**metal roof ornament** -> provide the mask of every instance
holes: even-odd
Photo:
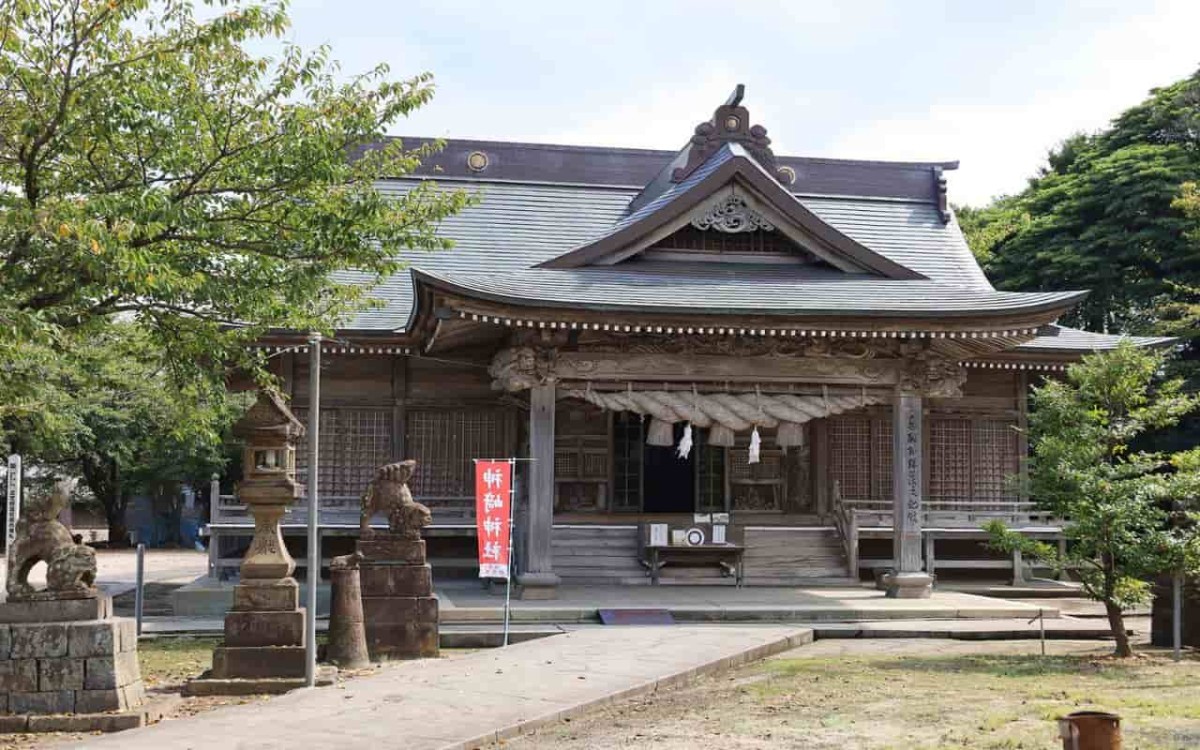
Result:
[[[685,166],[674,169],[671,182],[680,183],[726,143],[737,143],[743,146],[766,171],[780,180],[787,180],[787,176],[781,172],[770,146],[771,140],[767,135],[767,129],[760,125],[750,125],[749,111],[741,105],[745,89],[744,84],[737,84],[736,88],[723,105],[717,107],[711,120],[700,123],[695,128]]]

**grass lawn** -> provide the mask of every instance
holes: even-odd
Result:
[[[700,747],[741,748],[1061,748],[1054,719],[1078,709],[1105,709],[1122,715],[1125,748],[1200,748],[1200,659],[1176,664],[1160,654],[1121,661],[1106,656],[1111,647],[1093,642],[1051,642],[1051,654],[1043,659],[1029,642],[883,641],[824,641],[733,672],[702,679],[691,686],[644,699],[620,703],[571,722],[560,723],[506,745],[512,748],[586,748],[639,747],[679,749]]]
[[[148,688],[180,685],[190,678],[196,677],[211,667],[213,649],[222,642],[222,638],[203,638],[181,637],[177,638],[165,638],[143,639],[138,643],[139,661],[143,679]]]

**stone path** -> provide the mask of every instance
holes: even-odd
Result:
[[[706,586],[562,586],[553,601],[513,601],[512,619],[519,623],[550,622],[560,624],[594,622],[598,608],[659,608],[669,610],[678,622],[802,622],[907,619],[999,619],[1033,617],[1041,607],[1047,618],[1059,615],[1053,599],[1031,604],[937,589],[929,599],[888,599],[883,592],[868,586],[812,587],[807,588]],[[476,584],[445,583],[437,586],[442,623],[496,622],[501,618],[503,598],[484,591]]]
[[[677,684],[703,673],[736,666],[808,643],[813,638],[810,630],[775,626],[681,626],[663,627],[589,628],[512,646],[443,659],[415,661],[392,666],[375,675],[351,680],[338,687],[299,691],[261,703],[230,707],[121,734],[89,739],[76,747],[164,750],[171,748],[212,748],[267,750],[273,748],[335,747],[339,749],[401,747],[411,750],[474,747],[574,715],[601,704]]]
[[[1039,638],[1041,631],[1038,620],[1013,619],[866,621],[839,623],[822,623],[813,625],[816,637],[821,639],[870,638],[894,639],[937,638],[960,640],[1022,640]],[[1063,617],[1052,618],[1047,616],[1043,623],[1047,639],[1108,639],[1111,632],[1106,621],[1093,618]],[[1131,619],[1127,624],[1127,628],[1134,628],[1139,624]]]

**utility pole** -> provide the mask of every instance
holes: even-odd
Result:
[[[306,683],[309,688],[315,686],[316,672],[316,628],[317,586],[320,575],[318,471],[319,463],[320,386],[321,350],[322,336],[315,332],[309,335],[309,386],[307,499],[307,552],[308,556],[306,590]]]

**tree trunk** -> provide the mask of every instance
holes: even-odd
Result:
[[[1133,654],[1125,624],[1122,609],[1114,603],[1106,601],[1105,607],[1108,620],[1116,645],[1114,654],[1119,657],[1129,657]]]
[[[128,532],[125,521],[125,515],[128,499],[122,485],[119,466],[113,457],[89,454],[81,458],[81,467],[84,478],[94,495],[103,507],[108,527],[110,546],[126,546],[128,542]]]

